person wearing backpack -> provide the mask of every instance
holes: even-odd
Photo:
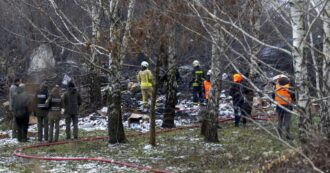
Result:
[[[203,81],[205,80],[204,77],[204,73],[202,69],[201,70],[199,61],[195,60],[193,62],[193,66],[194,68],[192,74],[192,81],[191,81],[193,89],[193,103],[194,105],[198,105],[198,103],[202,103],[204,102],[203,95]]]
[[[31,112],[29,108],[31,101],[29,98],[28,94],[25,92],[25,88],[24,84],[20,84],[18,88],[17,87],[17,92],[13,99],[13,107],[17,129],[17,140],[20,142],[27,142],[27,134],[28,130],[29,116],[30,112]]]
[[[56,85],[51,91],[50,95],[47,100],[48,105],[49,103],[49,108],[48,119],[49,129],[48,142],[53,142],[53,138],[55,142],[57,142],[59,138],[59,122],[61,118],[61,115],[62,101],[60,93],[60,89],[59,85]],[[55,138],[54,135],[54,127],[55,129]]]
[[[42,141],[43,139],[46,141],[48,141],[48,119],[47,117],[49,108],[48,107],[46,104],[46,101],[48,97],[48,87],[46,83],[45,82],[41,84],[40,88],[36,94],[35,98],[37,101],[37,105],[36,114],[38,122],[37,124],[38,132],[38,141]]]
[[[140,86],[142,95],[142,99],[144,107],[147,107],[148,105],[148,99],[151,98],[152,98],[153,90],[153,76],[151,72],[148,68],[149,66],[148,62],[144,61],[141,64],[141,71],[138,72],[137,79]]]

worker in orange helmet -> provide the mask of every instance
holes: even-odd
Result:
[[[233,82],[229,92],[229,95],[232,97],[234,110],[235,122],[235,126],[237,127],[239,126],[240,118],[239,112],[244,110],[243,109],[244,101],[243,88],[241,84],[243,78],[241,74],[237,73],[236,72],[233,76]],[[246,123],[246,118],[243,118],[243,125],[247,124]]]

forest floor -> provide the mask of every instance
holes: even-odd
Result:
[[[117,145],[108,145],[107,140],[100,140],[88,142],[75,142],[67,144],[34,149],[28,149],[23,151],[24,153],[43,156],[60,157],[99,157],[116,160],[143,166],[149,166],[156,169],[165,170],[169,172],[255,172],[262,170],[263,166],[279,158],[284,154],[288,153],[289,149],[280,141],[265,131],[265,129],[269,130],[272,134],[276,134],[274,127],[274,122],[268,121],[269,122],[259,121],[260,125],[249,123],[246,128],[240,127],[234,127],[232,123],[226,123],[220,124],[222,128],[218,130],[219,139],[219,143],[206,143],[200,133],[200,128],[191,128],[164,133],[157,134],[157,145],[155,148],[148,145],[149,138],[148,134],[140,136],[128,136],[128,143]],[[99,172],[141,172],[132,168],[120,167],[115,165],[95,162],[72,162],[44,161],[24,159],[13,156],[13,150],[24,145],[36,144],[36,142],[32,142],[20,144],[9,138],[0,139],[1,144],[0,149],[0,172],[86,172],[90,173]],[[81,129],[79,135],[85,137],[106,136],[107,130],[88,130],[88,131]],[[139,133],[134,130],[128,129],[125,134],[130,134]],[[64,139],[64,131],[61,131],[60,139]],[[295,140],[290,143],[294,146],[298,145]]]

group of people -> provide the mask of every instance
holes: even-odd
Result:
[[[39,141],[50,141],[48,142],[58,141],[59,137],[59,121],[64,113],[66,128],[66,139],[71,139],[71,121],[73,125],[73,138],[78,139],[78,111],[82,101],[80,95],[73,82],[68,82],[67,89],[62,95],[60,85],[55,85],[49,93],[47,83],[42,83],[35,96],[30,96],[25,90],[25,85],[21,83],[20,79],[16,79],[10,88],[9,94],[10,108],[13,114],[13,137],[17,137],[18,141],[23,142],[27,141],[27,135],[29,119],[29,115],[33,112],[37,118],[38,138]],[[292,139],[290,132],[291,117],[290,112],[292,109],[292,104],[295,100],[295,96],[288,77],[281,75],[274,82],[274,89],[273,98],[277,104],[276,111],[278,115],[278,131],[279,135],[284,136],[288,139]],[[238,128],[242,117],[244,127],[246,125],[247,119],[251,114],[253,97],[254,95],[253,90],[241,74],[235,73],[232,77],[232,84],[229,90],[229,94],[232,98],[235,118],[235,126]],[[193,63],[193,71],[191,83],[193,91],[193,101],[194,105],[205,104],[208,100],[211,87],[211,70],[209,70],[205,76],[199,62],[196,59]],[[152,73],[148,68],[149,66],[148,62],[144,61],[141,64],[142,69],[138,73],[137,78],[141,88],[143,105],[148,106],[148,98],[152,97],[153,91],[153,77]]]
[[[274,87],[273,99],[274,99],[277,105],[276,110],[278,117],[278,125],[277,129],[280,136],[290,140],[292,137],[290,133],[290,129],[291,119],[290,111],[292,110],[292,104],[295,100],[295,95],[291,85],[288,77],[284,75],[280,75],[277,79],[273,81]],[[244,80],[243,76],[238,73],[234,73],[232,79],[231,86],[229,90],[229,94],[232,98],[234,111],[234,125],[238,128],[240,123],[241,117],[243,120],[243,127],[245,127],[247,122],[247,117],[251,116],[254,93],[252,88],[249,84],[247,80]],[[212,71],[210,70],[207,71],[206,76],[200,65],[199,61],[194,60],[192,64],[193,65],[192,78],[190,85],[192,86],[193,98],[193,104],[196,105],[200,104],[203,105],[208,101],[211,85],[210,79],[211,77]],[[139,72],[137,76],[138,81],[140,85],[142,93],[142,98],[144,105],[148,105],[148,97],[151,97],[153,90],[153,76],[150,70],[148,69],[149,65],[145,60],[141,64],[142,68]],[[245,77],[249,77],[246,74]]]
[[[82,100],[73,82],[68,83],[67,89],[62,95],[62,90],[60,86],[56,84],[49,92],[47,83],[42,83],[40,87],[35,95],[31,95],[26,91],[25,84],[21,83],[20,79],[15,79],[14,83],[11,85],[9,93],[10,109],[13,113],[12,130],[13,131],[12,136],[20,142],[27,142],[28,140],[27,136],[29,121],[29,116],[32,112],[37,117],[38,141],[56,142],[59,138],[59,122],[62,117],[62,113],[64,113],[66,128],[66,139],[71,139],[71,121],[73,125],[73,138],[78,139],[78,113]]]

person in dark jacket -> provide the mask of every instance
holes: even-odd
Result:
[[[247,121],[247,117],[251,117],[252,112],[253,100],[254,95],[254,91],[252,87],[248,81],[244,80],[242,82],[242,87],[243,87],[242,91],[244,96],[244,103],[243,103],[241,112],[243,120],[243,126],[245,126]],[[248,77],[248,73],[244,76],[247,77]]]
[[[239,126],[240,118],[239,112],[243,110],[244,100],[243,89],[241,83],[242,79],[243,79],[241,75],[237,73],[233,75],[233,82],[229,92],[229,95],[232,97],[234,110],[235,122],[235,126],[237,127]],[[246,124],[246,119],[245,122]]]
[[[38,126],[38,141],[42,141],[44,137],[45,142],[46,141],[48,140],[48,119],[47,117],[49,109],[47,104],[46,103],[47,97],[48,99],[48,85],[47,87],[46,83],[42,83],[40,87],[40,88],[36,94],[35,98],[37,101],[37,105],[36,114],[38,121],[37,128]]]
[[[47,101],[49,104],[49,108],[48,119],[49,123],[48,123],[50,127],[49,128],[49,136],[48,140],[49,142],[53,142],[53,138],[56,143],[57,142],[59,138],[59,123],[61,116],[62,101],[60,92],[60,88],[59,85],[56,85],[51,91],[50,95],[47,100]],[[54,137],[54,125],[55,127],[55,138],[52,137]]]
[[[14,97],[17,93],[17,89],[19,86],[21,82],[19,78],[15,79],[13,84],[10,86],[9,93],[9,108],[12,120],[11,121],[12,134],[12,138],[16,138],[17,136],[17,130],[15,117],[13,109],[13,99]]]
[[[295,94],[293,89],[288,78],[287,77],[283,77],[279,79],[278,80],[275,87],[275,92],[273,93],[273,97],[277,105],[276,107],[276,111],[278,115],[278,125],[277,129],[280,136],[281,137],[285,136],[287,140],[292,140],[292,137],[290,132],[291,120],[291,115],[289,111],[286,110],[293,110],[292,103],[295,102]]]
[[[68,90],[64,95],[63,101],[64,103],[65,114],[66,132],[66,139],[71,139],[71,131],[70,127],[72,121],[73,124],[73,133],[74,139],[77,139],[78,137],[78,115],[79,107],[81,104],[81,97],[76,88],[75,87],[74,83],[70,82],[68,85]]]
[[[24,84],[20,84],[20,85],[17,89],[17,94],[14,96],[13,101],[13,109],[14,111],[17,128],[18,131],[17,138],[19,142],[27,142],[27,137],[29,118],[30,111],[29,108],[29,103],[31,103],[31,102],[28,95],[25,91],[25,89]]]
[[[205,80],[204,76],[204,72],[203,71],[200,67],[200,65],[199,61],[195,60],[194,62],[193,60],[193,65],[194,69],[192,73],[192,83],[191,81],[193,88],[193,101],[194,105],[198,105],[198,103],[202,103],[204,102],[203,91],[203,81]]]

